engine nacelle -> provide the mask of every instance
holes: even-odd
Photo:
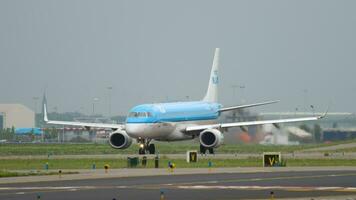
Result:
[[[218,147],[223,144],[224,138],[223,134],[218,130],[216,129],[209,129],[202,131],[199,136],[200,141],[201,145],[202,145],[207,148],[214,148]]]
[[[129,147],[132,143],[132,138],[123,130],[119,130],[112,132],[109,137],[109,142],[111,146],[112,147],[116,149],[125,149]]]

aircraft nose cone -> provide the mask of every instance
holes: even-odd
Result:
[[[140,124],[126,124],[126,132],[130,135],[135,137],[136,136],[141,136],[144,132],[145,128],[144,125]]]

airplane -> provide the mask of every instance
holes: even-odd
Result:
[[[127,149],[135,138],[139,146],[138,154],[155,154],[156,150],[155,146],[152,142],[153,140],[160,141],[174,141],[191,140],[198,137],[200,142],[200,152],[205,154],[207,150],[210,154],[214,154],[214,149],[222,145],[224,140],[224,133],[228,128],[235,127],[243,128],[247,126],[269,124],[308,121],[322,119],[326,114],[322,115],[306,117],[270,120],[223,123],[217,123],[217,120],[222,113],[228,111],[252,107],[276,103],[277,101],[269,101],[258,103],[225,107],[218,103],[219,65],[220,49],[216,47],[207,91],[204,98],[199,101],[145,104],[135,106],[129,112],[124,124],[89,123],[83,122],[57,121],[48,120],[46,104],[44,104],[44,121],[48,124],[53,124],[75,126],[81,126],[89,129],[92,127],[113,129],[109,136],[109,144],[116,149]]]

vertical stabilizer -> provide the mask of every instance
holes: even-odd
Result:
[[[212,68],[211,71],[208,88],[205,96],[203,100],[203,101],[212,102],[217,102],[218,100],[218,93],[219,75],[218,77],[219,64],[220,48],[216,48],[215,51]]]

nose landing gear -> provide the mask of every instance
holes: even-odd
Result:
[[[146,152],[150,154],[155,154],[155,146],[154,144],[150,144],[151,140],[152,139],[146,139],[140,138],[136,141],[139,143],[139,154],[141,155],[146,154]]]

